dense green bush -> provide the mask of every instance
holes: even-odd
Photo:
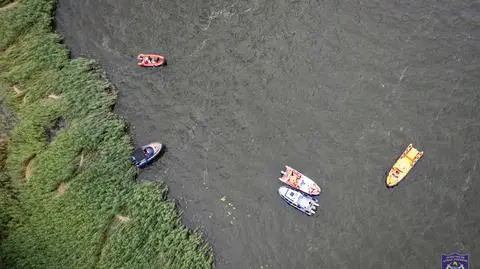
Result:
[[[115,101],[115,92],[93,62],[82,59],[69,60],[67,51],[59,43],[61,37],[52,33],[51,24],[54,0],[24,0],[14,7],[0,11],[0,47],[8,47],[0,56],[0,86],[5,94],[6,103],[14,111],[18,121],[8,138],[0,140],[0,230],[0,261],[8,268],[180,268],[211,268],[213,261],[212,253],[199,234],[191,232],[182,225],[174,203],[166,201],[166,187],[155,183],[137,184],[134,179],[137,171],[129,162],[132,145],[125,123],[110,111]],[[51,132],[58,120],[65,124],[58,132]]]

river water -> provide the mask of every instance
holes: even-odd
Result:
[[[56,25],[72,55],[97,59],[119,91],[116,111],[131,123],[131,132],[137,145],[158,141],[166,143],[169,149],[164,157],[142,173],[140,179],[165,181],[171,189],[170,198],[178,200],[186,225],[201,228],[216,253],[216,269],[276,268],[440,268],[440,255],[456,251],[470,254],[473,261],[480,259],[480,195],[480,75],[480,1],[431,1],[380,1],[234,0],[212,1],[59,0]],[[283,203],[277,193],[279,173],[285,163],[298,169],[323,187],[317,217],[308,217]],[[384,174],[410,142],[426,153],[404,181],[394,189],[385,189]],[[162,52],[168,57],[168,68],[142,69],[136,66],[136,55],[142,52]]]

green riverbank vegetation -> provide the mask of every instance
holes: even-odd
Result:
[[[70,59],[68,51],[60,44],[61,38],[53,30],[54,0],[19,0],[13,4],[8,1],[0,1],[0,86],[5,104],[14,115],[16,120],[10,131],[1,136],[0,144],[0,267],[11,268],[159,268],[166,269],[211,268],[213,264],[213,255],[209,246],[204,243],[201,234],[189,231],[181,222],[174,203],[166,199],[167,188],[159,183],[136,183],[135,178],[138,170],[130,164],[129,157],[133,149],[126,123],[111,112],[116,100],[115,89],[108,82],[92,60],[80,59]],[[2,116],[3,125],[9,118]]]

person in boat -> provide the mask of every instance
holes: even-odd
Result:
[[[143,59],[143,63],[146,64],[152,63],[151,62],[150,57],[149,56],[145,56]]]
[[[299,178],[294,171],[291,171],[289,177],[290,180],[294,185],[298,185],[298,180]]]
[[[148,158],[152,156],[153,156],[154,152],[153,148],[149,147],[148,147],[144,149],[144,154],[146,158]]]

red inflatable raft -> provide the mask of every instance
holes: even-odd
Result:
[[[137,63],[137,65],[145,67],[156,67],[164,65],[166,65],[166,61],[164,56],[160,55],[150,54],[139,54],[137,57],[138,61],[139,59],[141,61]]]

